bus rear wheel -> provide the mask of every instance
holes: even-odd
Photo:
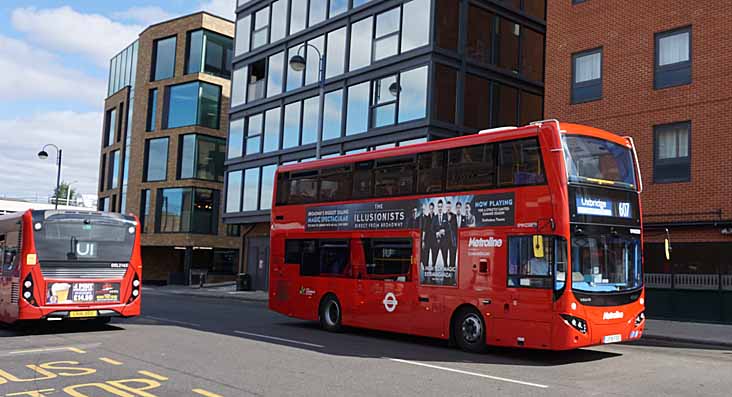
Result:
[[[341,306],[337,298],[333,295],[329,295],[320,303],[319,314],[320,324],[323,329],[330,332],[338,332],[342,330],[341,323],[342,313]]]
[[[462,308],[456,315],[453,324],[453,333],[455,341],[460,348],[465,351],[477,353],[484,352],[486,349],[485,337],[486,339],[486,331],[485,322],[480,314],[477,310],[470,308]]]

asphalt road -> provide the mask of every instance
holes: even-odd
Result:
[[[571,396],[604,395],[652,396],[729,395],[732,388],[732,351],[698,346],[683,346],[645,341],[639,343],[611,345],[568,352],[545,352],[494,349],[485,354],[469,354],[448,347],[441,341],[393,334],[350,329],[340,335],[320,331],[315,324],[291,319],[272,313],[262,303],[145,293],[143,316],[133,320],[114,321],[111,325],[94,327],[84,323],[71,324],[47,323],[30,331],[0,329],[0,396],[146,397],[155,396],[308,396],[325,395],[354,396],[433,396],[542,395]]]

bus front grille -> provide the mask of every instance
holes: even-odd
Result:
[[[123,278],[127,269],[123,268],[92,268],[88,267],[80,268],[57,267],[41,268],[44,278],[57,279],[119,279]]]
[[[15,282],[12,282],[11,287],[11,303],[13,304],[17,304],[19,300],[19,283]]]

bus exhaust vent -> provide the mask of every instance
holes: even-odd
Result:
[[[88,267],[80,268],[58,267],[42,268],[41,269],[45,278],[58,279],[120,279],[124,277],[127,269],[123,268],[116,268],[101,267],[90,268]]]
[[[17,304],[19,300],[19,283],[15,282],[13,282],[11,286],[11,304]]]

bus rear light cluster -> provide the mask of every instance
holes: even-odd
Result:
[[[635,326],[637,327],[641,325],[644,321],[645,320],[645,316],[644,312],[642,312],[636,317],[635,322]]]
[[[137,274],[135,274],[132,283],[132,290],[131,295],[127,302],[128,304],[133,302],[140,295],[140,291],[141,283]]]
[[[33,293],[33,289],[34,285],[33,280],[31,274],[28,275],[23,282],[22,289],[22,295],[23,299],[27,301],[30,304],[37,307],[38,305],[34,297]]]
[[[572,327],[583,334],[587,334],[587,325],[586,321],[578,317],[573,316],[566,314],[560,314],[560,315],[566,324]]]

